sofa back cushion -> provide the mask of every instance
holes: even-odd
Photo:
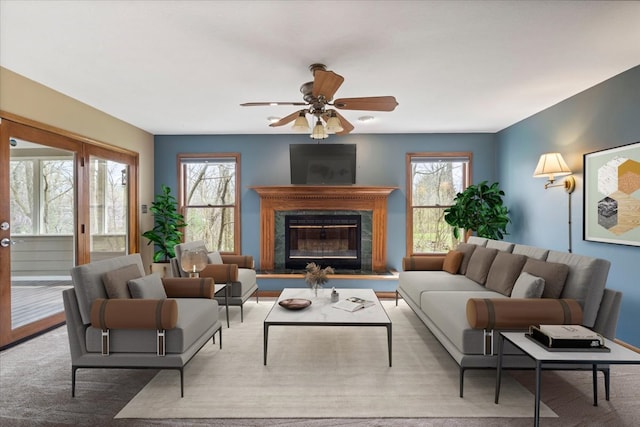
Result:
[[[606,284],[610,263],[608,260],[562,252],[554,251],[550,251],[547,258],[547,261],[562,263],[567,265],[569,269],[569,273],[564,288],[563,287],[561,298],[577,299],[582,305],[584,314],[583,325],[589,327],[594,326]]]
[[[140,254],[131,254],[129,255],[107,259],[73,267],[70,271],[74,287],[78,301],[78,305],[83,323],[88,325],[91,321],[91,304],[97,298],[108,298],[102,279],[104,273],[115,270],[128,265],[136,265],[139,269],[141,277],[144,273],[144,270]]]
[[[160,274],[151,274],[146,276],[134,279],[128,282],[128,287],[132,297],[138,299],[166,299],[167,297]]]
[[[545,261],[547,257],[550,250],[546,249],[527,245],[516,244],[513,249],[512,253],[525,255],[530,258],[541,260]]]
[[[485,247],[493,249],[497,249],[497,250],[510,253],[512,252],[515,245],[514,243],[513,243],[502,241],[492,239],[488,239],[486,244]]]
[[[106,293],[109,299],[129,299],[131,296],[128,287],[129,280],[135,279],[143,276],[142,275],[137,265],[132,264],[104,273],[102,278]]]
[[[535,276],[542,277],[545,281],[544,292],[543,290],[542,298],[553,298],[558,299],[561,295],[569,272],[569,268],[566,264],[542,261],[529,258],[521,270]]]
[[[182,256],[187,250],[191,250],[202,249],[207,253],[206,245],[204,240],[197,240],[199,241],[187,242],[178,244],[174,246],[177,264],[177,269],[180,277],[188,277],[188,273],[184,271],[181,267],[181,260]]]
[[[520,255],[499,251],[496,255],[490,267],[486,281],[486,287],[502,294],[506,296],[510,296],[515,283],[518,278],[527,259],[525,255]]]
[[[469,236],[466,242],[473,245],[485,247],[487,243],[488,239],[483,237],[473,236]]]
[[[465,276],[470,279],[480,284],[484,285],[486,281],[491,265],[499,251],[496,249],[491,249],[483,247],[477,247],[471,255],[466,271]]]
[[[478,245],[467,243],[459,243],[455,250],[463,253],[463,257],[458,271],[461,274],[466,274],[468,264],[473,253],[475,249],[479,247]]]
[[[541,298],[544,288],[545,282],[543,278],[532,275],[526,272],[522,272],[514,284],[511,294],[511,298]]]
[[[464,256],[464,253],[457,251],[449,251],[444,259],[442,270],[446,271],[452,274],[457,274],[462,261]]]

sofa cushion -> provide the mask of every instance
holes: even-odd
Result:
[[[111,271],[105,272],[102,276],[103,283],[108,297],[110,299],[122,298],[129,299],[131,296],[128,287],[129,280],[140,278],[142,275],[137,265],[132,264]]]
[[[473,252],[470,258],[465,275],[469,278],[480,284],[484,285],[486,281],[491,265],[499,251],[496,249],[491,249],[483,247],[477,247]]]
[[[175,328],[166,330],[166,354],[183,353],[191,347],[218,319],[218,304],[215,300],[200,298],[175,298],[178,308],[178,315]],[[156,331],[152,330],[133,329],[111,329],[109,339],[110,353],[134,352],[139,353],[152,353],[155,358],[156,346]],[[101,330],[90,326],[85,332],[87,351],[101,353]]]
[[[132,298],[155,299],[166,299],[167,296],[162,283],[162,277],[158,274],[151,274],[140,278],[131,280],[128,283],[129,290],[131,294]]]
[[[485,247],[488,248],[492,249],[496,249],[500,251],[511,253],[512,252],[515,245],[513,243],[502,241],[490,239],[488,239],[486,244]]]
[[[545,261],[550,250],[537,247],[526,245],[516,244],[513,249],[512,253],[517,254],[525,255],[531,258]]]
[[[496,255],[490,267],[485,284],[487,288],[501,293],[506,296],[510,296],[515,283],[518,278],[527,259],[525,255],[515,255],[510,253],[499,251]]]
[[[128,255],[116,257],[77,266],[71,269],[71,275],[83,324],[89,324],[91,320],[90,316],[91,306],[92,302],[97,298],[108,298],[106,293],[102,278],[104,273],[129,265],[134,264],[138,266],[141,277],[144,273],[141,255],[137,253]]]
[[[466,313],[467,301],[471,298],[508,298],[503,295],[489,290],[482,291],[455,292],[443,291],[438,291],[426,292],[422,294],[421,303],[421,307],[423,312],[427,313],[429,318],[446,337],[464,354],[483,354],[484,348],[484,339],[482,330],[473,329],[469,324]]]
[[[554,251],[550,251],[547,258],[547,261],[566,264],[569,268],[569,272],[561,297],[571,299],[576,299],[582,304],[584,313],[583,326],[592,327],[595,323],[601,301],[603,296],[609,269],[611,264],[608,260],[563,252]]]
[[[402,291],[407,298],[412,300],[415,304],[419,305],[422,293],[432,291],[485,291],[485,288],[463,275],[452,275],[444,271],[430,271],[426,274],[420,271],[403,271],[399,273],[398,289]]]
[[[448,252],[444,259],[442,270],[443,270],[451,274],[457,274],[463,258],[464,257],[464,253],[457,251],[453,250]]]
[[[475,244],[463,243],[459,243],[455,250],[463,253],[463,258],[459,270],[459,274],[466,274],[467,269],[471,256],[476,248],[481,247]]]
[[[469,236],[466,241],[467,243],[479,246],[485,247],[487,244],[488,239],[483,237],[475,236]]]
[[[560,298],[570,268],[564,264],[537,260],[529,258],[525,264],[522,271],[526,272],[535,276],[541,277],[545,280],[545,284],[542,296],[544,298]]]
[[[511,298],[541,298],[544,289],[545,283],[544,279],[540,277],[534,276],[526,272],[522,272],[514,284],[511,294]]]
[[[208,260],[210,264],[223,264],[223,261],[221,256],[219,252],[218,251],[208,252]]]

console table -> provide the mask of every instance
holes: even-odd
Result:
[[[605,344],[611,352],[593,351],[549,351],[527,337],[521,332],[501,332],[499,342],[495,396],[495,403],[498,404],[502,370],[502,362],[504,343],[506,339],[535,361],[536,380],[535,391],[535,402],[534,425],[538,427],[539,423],[541,376],[541,372],[545,365],[592,365],[594,406],[597,406],[597,375],[598,365],[627,364],[640,364],[640,354],[633,351],[610,340],[605,339]],[[607,401],[609,397],[607,389],[606,394]],[[563,368],[550,368],[554,370]]]

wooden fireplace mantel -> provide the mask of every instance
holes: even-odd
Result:
[[[375,272],[387,271],[386,247],[387,223],[387,201],[389,194],[397,188],[384,186],[324,186],[302,185],[289,185],[287,186],[253,186],[249,188],[257,192],[260,197],[260,269],[265,270],[273,270],[275,265],[274,253],[275,245],[275,211],[313,210],[325,210],[329,211],[342,210],[355,210],[372,211],[372,267]]]

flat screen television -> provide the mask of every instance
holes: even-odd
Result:
[[[290,162],[291,184],[332,185],[350,185],[356,183],[356,144],[318,144],[290,144]]]

